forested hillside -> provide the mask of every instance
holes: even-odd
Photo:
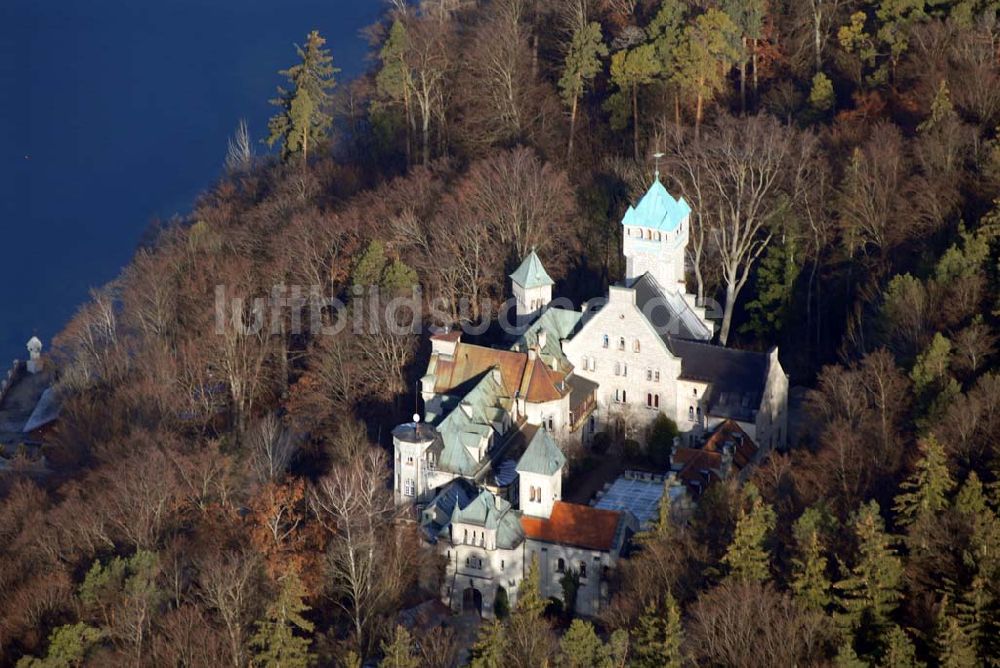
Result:
[[[701,299],[716,301],[720,344],[761,351],[777,344],[793,385],[807,386],[800,439],[759,466],[745,487],[729,481],[710,488],[688,524],[662,519],[612,578],[612,603],[600,618],[584,622],[550,608],[527,586],[506,621],[484,626],[471,657],[475,666],[995,665],[1000,662],[1000,262],[1000,25],[997,0],[429,0],[416,5],[395,0],[369,32],[372,68],[358,80],[339,82],[319,25],[288,58],[269,128],[241,128],[229,147],[224,177],[207,187],[187,218],[157,225],[119,278],[94,293],[56,340],[51,356],[64,402],[57,430],[45,447],[49,476],[0,472],[0,664],[28,666],[357,666],[362,659],[393,666],[453,666],[460,648],[452,631],[438,629],[413,644],[396,625],[397,612],[436,595],[440,566],[392,506],[388,430],[414,413],[416,383],[427,361],[426,326],[482,322],[509,294],[507,275],[535,247],[563,294],[580,304],[622,277],[620,217],[658,174],[666,187],[693,207],[688,283]],[[385,297],[413,296],[439,313],[403,335],[370,326],[323,333],[343,319],[366,318],[363,294],[372,285]],[[253,320],[252,299],[277,295],[286,302],[264,326],[246,333],[226,324],[233,314]]]

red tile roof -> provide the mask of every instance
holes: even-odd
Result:
[[[531,539],[556,544],[569,545],[586,549],[609,551],[613,549],[618,526],[622,517],[621,512],[593,508],[585,505],[556,501],[549,519],[525,516],[521,517],[521,524],[526,536]]]
[[[435,392],[446,394],[466,382],[483,374],[494,366],[499,367],[503,381],[503,385],[509,396],[513,397],[520,386],[527,360],[527,354],[490,348],[459,342],[456,346],[455,354],[450,358],[440,357],[434,371],[436,379]]]
[[[563,385],[563,391],[558,388],[565,375],[550,369],[539,357],[535,356],[534,359],[529,359],[522,381],[521,393],[528,403],[542,403],[559,400],[568,392],[568,387]]]

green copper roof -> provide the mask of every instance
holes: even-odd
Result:
[[[517,269],[510,276],[513,282],[527,289],[549,285],[553,285],[554,282],[545,270],[534,249],[532,250]]]
[[[549,307],[526,329],[512,346],[512,350],[518,350],[523,352],[532,347],[538,345],[540,331],[546,331],[545,343],[540,352],[547,362],[554,357],[562,367],[570,364],[562,351],[561,340],[573,338],[583,314],[578,311]]]
[[[522,456],[517,465],[517,471],[533,473],[544,475],[553,475],[561,469],[565,463],[565,456],[545,429],[538,429]]]
[[[481,464],[469,452],[466,448],[475,448],[494,431],[493,423],[501,421],[506,411],[503,406],[504,392],[502,387],[494,378],[492,373],[486,373],[480,380],[450,411],[436,426],[443,443],[443,448],[438,464],[441,469],[467,476],[472,476]]]
[[[635,207],[630,206],[622,220],[622,225],[654,229],[664,231],[673,231],[678,227],[684,218],[690,214],[691,208],[682,196],[679,200],[673,198],[662,184],[657,177]]]
[[[522,542],[524,536],[517,513],[513,511],[511,504],[501,497],[495,495],[484,488],[478,496],[465,506],[460,508],[457,503],[451,517],[451,523],[471,524],[481,526],[488,530],[496,530],[496,546],[503,549],[512,549]]]

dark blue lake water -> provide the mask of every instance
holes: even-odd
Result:
[[[386,6],[378,0],[0,0],[0,338],[0,371],[15,357],[25,358],[24,342],[36,331],[48,347],[51,338],[87,297],[88,290],[114,278],[130,257],[150,220],[188,212],[195,197],[221,173],[228,137],[243,116],[256,140],[262,137],[273,108],[268,103],[281,79],[276,72],[294,62],[294,42],[302,43],[307,32],[316,28],[326,37],[342,79],[362,71],[367,47],[358,30],[374,22]]]

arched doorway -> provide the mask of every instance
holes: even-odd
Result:
[[[470,586],[463,591],[463,603],[462,608],[463,612],[470,612],[474,611],[481,616],[482,612],[482,593],[477,589]]]

